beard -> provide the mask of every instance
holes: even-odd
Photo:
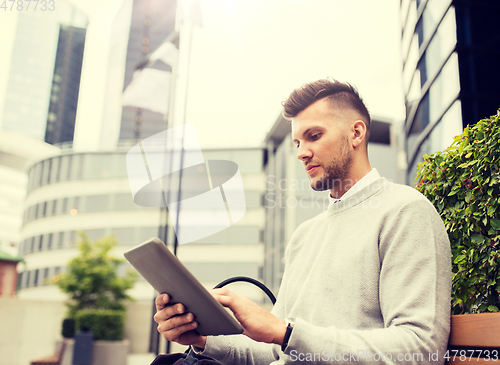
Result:
[[[316,191],[330,190],[336,186],[342,186],[342,185],[350,175],[350,171],[352,164],[352,150],[349,149],[347,137],[344,137],[342,144],[332,158],[329,164],[323,167],[324,168],[324,172],[322,176],[316,180],[311,179],[311,188]]]

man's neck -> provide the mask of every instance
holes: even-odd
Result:
[[[371,166],[368,164],[356,170],[352,169],[348,177],[342,180],[338,184],[337,182],[331,190],[330,188],[330,196],[335,199],[339,199],[360,180],[365,176],[372,170]]]

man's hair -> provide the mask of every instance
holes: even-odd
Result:
[[[365,139],[367,144],[369,138],[371,119],[370,115],[363,101],[355,87],[347,83],[343,83],[333,79],[322,79],[304,85],[294,90],[287,99],[282,103],[283,107],[283,118],[290,120],[295,117],[301,112],[317,101],[324,98],[328,98],[332,104],[336,105],[343,109],[351,109],[360,114],[367,130]]]

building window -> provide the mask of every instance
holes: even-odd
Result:
[[[30,273],[32,272],[29,271],[24,272],[26,273],[26,286],[27,288],[30,287],[30,275],[31,277]]]
[[[33,286],[38,286],[39,272],[39,271],[37,268],[34,272],[34,279]]]
[[[419,21],[416,28],[416,32],[423,38],[420,41],[421,44],[429,39],[443,17],[450,4],[450,0],[441,0],[439,1],[427,1],[425,8]]]
[[[48,236],[47,245],[47,249],[50,250],[52,249],[52,243],[53,237],[53,233],[49,233]]]
[[[421,71],[421,82],[423,86],[427,80],[433,78],[439,70],[439,68],[447,57],[448,57],[453,50],[456,44],[456,30],[455,13],[453,8],[450,8],[439,26],[436,33],[427,47],[418,67]]]
[[[44,181],[45,184],[49,184],[50,182],[50,178],[53,164],[52,163],[52,159],[49,160],[45,162],[46,167],[46,171],[44,173],[45,178]]]
[[[64,232],[59,232],[58,237],[58,248],[62,248],[64,245]]]
[[[49,277],[49,268],[46,268],[45,267],[43,276],[43,280],[42,284],[44,285],[48,284],[47,281]]]
[[[62,202],[61,213],[62,214],[66,214],[67,212],[68,198],[63,198]]]
[[[66,157],[68,157],[68,164],[66,174],[66,180],[70,180],[72,178],[72,174],[71,174],[73,166],[73,156],[71,155],[70,155]]]
[[[60,170],[58,175],[59,175],[57,180],[60,181],[67,180],[70,172],[71,160],[71,155],[66,155],[61,157],[61,161]]]
[[[53,162],[50,177],[50,183],[54,183],[58,181],[59,179],[60,166],[61,162],[61,158],[59,157],[55,158],[54,157]]]
[[[40,235],[39,238],[38,251],[42,251],[43,245],[43,235]]]
[[[409,12],[406,19],[407,19],[406,23],[403,22],[404,26],[403,34],[402,39],[402,48],[403,56],[406,62],[406,57],[408,53],[409,46],[412,41],[412,35],[413,35],[417,18],[417,8],[416,1],[411,1],[409,5]]]

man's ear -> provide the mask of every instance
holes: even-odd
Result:
[[[351,129],[352,135],[353,137],[352,144],[355,149],[361,145],[365,145],[366,131],[366,127],[365,123],[361,120],[357,120],[352,124]]]

